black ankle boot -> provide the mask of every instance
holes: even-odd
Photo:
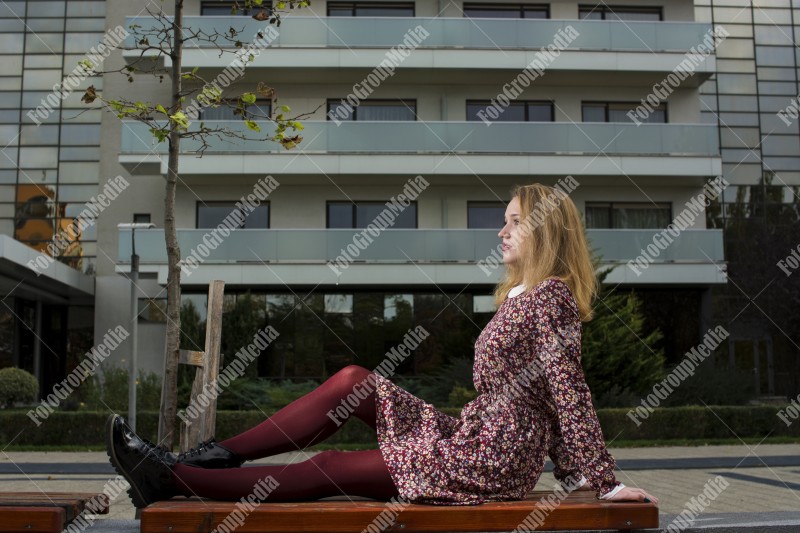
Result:
[[[106,442],[109,459],[116,471],[130,483],[128,493],[136,508],[143,508],[156,501],[169,499],[180,493],[174,480],[171,467],[176,463],[176,456],[166,450],[140,438],[129,428],[122,417],[118,415],[110,415],[106,425]]]
[[[213,437],[209,440],[202,443],[197,447],[192,449],[177,456],[177,462],[181,464],[209,469],[230,468],[235,468],[240,467],[245,460],[244,458],[221,445]]]

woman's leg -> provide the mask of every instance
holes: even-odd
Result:
[[[379,450],[349,452],[329,451],[322,452],[301,463],[286,465],[264,466],[211,470],[178,464],[172,467],[173,476],[179,491],[186,496],[197,496],[221,500],[238,500],[251,494],[262,500],[267,493],[266,501],[285,501],[317,499],[330,496],[345,495],[360,496],[387,500],[398,493]]]
[[[246,459],[255,459],[284,452],[302,449],[322,441],[337,431],[351,416],[355,416],[374,428],[376,427],[376,414],[375,375],[367,369],[356,365],[350,365],[337,372],[316,389],[291,403],[258,425],[238,435],[221,442],[221,445]]]

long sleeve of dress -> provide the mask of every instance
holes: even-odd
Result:
[[[560,434],[554,433],[554,442],[551,448],[560,475],[579,473],[585,477],[591,487],[603,494],[607,494],[618,485],[614,475],[615,461],[607,451],[596,413],[592,405],[590,392],[580,362],[580,339],[569,333],[579,331],[580,324],[577,308],[565,283],[543,283],[539,297],[545,305],[534,306],[532,316],[535,339],[536,355],[546,382],[549,395],[555,410],[556,424]]]

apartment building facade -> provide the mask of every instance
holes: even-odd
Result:
[[[242,12],[232,16],[229,3],[186,1],[185,25],[210,30],[238,29],[245,42],[260,31],[270,39],[229,91],[254,90],[261,81],[276,89],[277,104],[304,116],[301,144],[289,151],[272,142],[212,140],[199,158],[196,144],[183,143],[176,217],[182,256],[196,258],[182,277],[184,300],[193,302],[200,321],[204,319],[205,289],[213,278],[226,281],[227,310],[248,297],[261,319],[282,332],[257,367],[263,377],[321,377],[350,362],[368,366],[419,323],[437,333],[409,371],[426,371],[454,356],[470,357],[474,339],[494,310],[491,292],[502,271],[496,260],[497,233],[513,185],[536,182],[570,187],[569,194],[585,216],[591,242],[610,272],[605,282],[641,295],[647,312],[668,334],[667,357],[678,358],[710,327],[710,288],[726,282],[721,230],[706,229],[704,214],[691,211],[706,184],[721,174],[730,183],[746,184],[751,177],[729,174],[720,155],[720,123],[707,108],[709,84],[717,69],[718,55],[705,46],[714,39],[714,24],[702,2],[618,2],[608,5],[555,0],[547,3],[451,2],[321,2],[287,15],[276,30]],[[131,321],[129,291],[131,232],[117,228],[118,223],[153,222],[155,229],[135,231],[136,252],[140,257],[139,307],[139,368],[160,373],[165,334],[166,258],[163,238],[165,145],[155,143],[146,127],[91,108],[98,151],[81,170],[97,191],[117,175],[131,184],[97,221],[95,242],[87,237],[84,254],[92,266],[95,338]],[[107,95],[134,95],[138,100],[167,102],[169,83],[139,75],[133,84],[123,76],[108,74],[92,82]],[[231,65],[232,56],[201,44],[185,49],[184,66],[212,79]],[[106,3],[105,30],[146,23],[145,2]],[[648,259],[639,257],[678,216],[688,227]],[[140,55],[131,37],[104,63],[108,71],[126,66]],[[19,162],[8,182],[8,204],[17,208],[24,173],[38,164]],[[207,235],[234,212],[241,228],[209,248]],[[224,109],[202,109],[202,121],[241,127]],[[272,184],[267,199],[250,209],[240,202],[260,184]],[[390,209],[392,226],[378,234],[362,230]],[[126,340],[109,359],[124,366],[131,348]],[[405,190],[411,201],[393,210],[386,206]],[[73,136],[61,118],[60,151]],[[669,94],[653,92],[673,74]],[[20,117],[35,106],[30,102],[15,109]],[[56,181],[70,169],[53,167]],[[258,100],[256,106],[270,113],[270,102]],[[20,153],[21,160],[40,161],[36,155]],[[87,32],[98,43],[103,35]]]
[[[225,279],[230,308],[248,292],[265,319],[284,332],[258,367],[259,376],[320,377],[347,363],[371,364],[408,329],[422,322],[442,339],[409,368],[421,372],[453,356],[470,357],[471,344],[494,309],[491,292],[503,269],[496,267],[497,234],[512,186],[525,183],[572,184],[570,195],[586,216],[592,242],[606,266],[616,266],[605,281],[640,291],[651,307],[674,310],[684,345],[695,341],[702,330],[709,286],[726,282],[720,230],[706,230],[703,214],[687,218],[688,229],[639,272],[627,266],[721,171],[716,125],[702,124],[699,87],[715,72],[713,46],[705,53],[697,48],[709,43],[712,25],[695,21],[692,1],[621,5],[613,9],[570,2],[531,4],[436,2],[327,2],[293,12],[275,29],[219,2],[188,2],[185,23],[211,32],[234,27],[245,39],[260,32],[269,41],[229,90],[254,90],[261,80],[276,90],[278,104],[305,116],[302,143],[291,151],[266,142],[212,142],[198,158],[191,141],[184,143],[176,216],[182,253],[197,259],[182,280],[184,294],[203,315],[206,285],[213,279]],[[148,219],[160,227],[136,232],[136,250],[141,259],[140,350],[144,368],[157,372],[163,343],[166,267],[162,225],[166,145],[155,143],[145,127],[105,117],[103,175],[129,174],[136,186],[136,199],[114,211],[99,228],[98,247],[118,252],[98,261],[96,331],[130,320],[126,305],[131,234],[115,224]],[[241,228],[210,249],[203,240],[260,182],[276,184],[266,200],[247,214]],[[183,65],[212,79],[231,65],[232,57],[201,45],[186,48]],[[629,114],[686,59],[683,79],[665,101],[659,101],[634,123]],[[379,235],[362,231],[405,189],[411,200]],[[166,85],[137,78],[135,90],[140,99],[165,99]],[[221,109],[202,110],[202,119],[239,127],[234,117]],[[112,95],[131,91],[126,79],[105,77],[104,89]],[[108,26],[135,22],[115,9]],[[131,61],[140,54],[131,39],[121,61]]]

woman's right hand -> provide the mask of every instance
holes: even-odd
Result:
[[[628,487],[626,486],[620,490],[613,496],[607,499],[606,501],[635,501],[650,502],[658,504],[658,498],[651,495],[642,489],[638,488]]]

